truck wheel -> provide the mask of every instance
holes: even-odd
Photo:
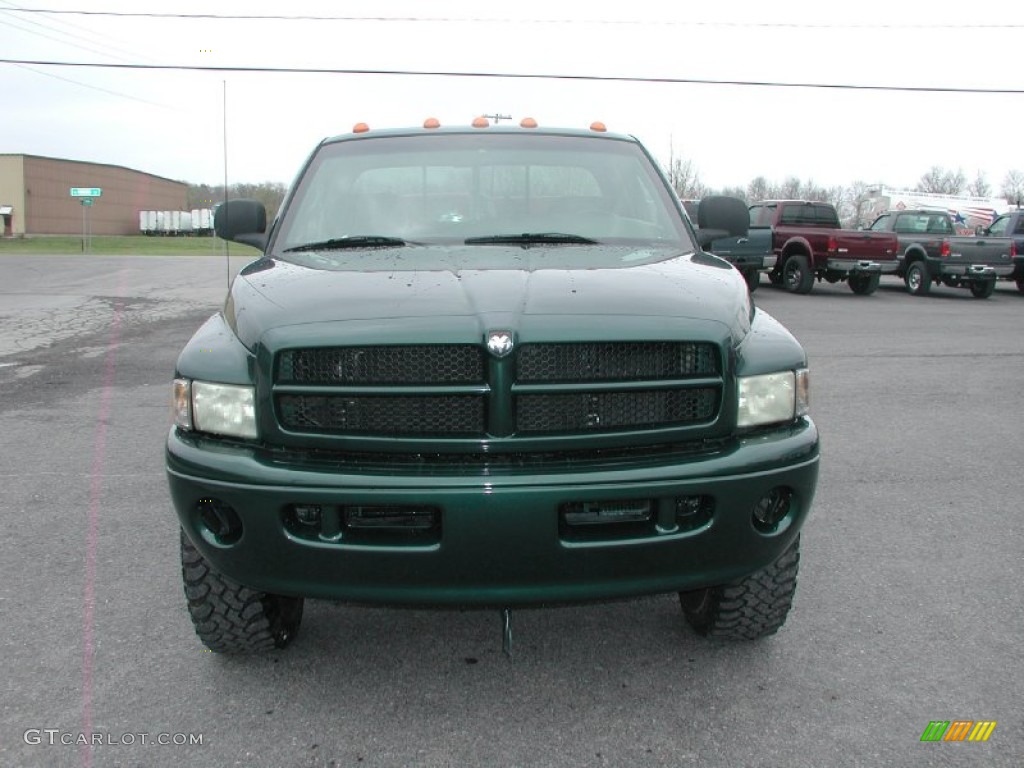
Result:
[[[260,592],[241,585],[216,572],[182,531],[181,536],[181,555],[183,582],[189,612],[197,634],[205,646],[213,652],[230,654],[263,652],[275,648],[284,648],[296,635],[302,616],[304,600]]]
[[[874,273],[872,274],[855,274],[850,276],[848,280],[849,286],[854,293],[860,295],[871,295],[878,289],[880,281],[880,273]]]
[[[977,298],[989,298],[993,294],[995,287],[995,279],[986,279],[988,280],[975,281],[971,282],[970,289],[973,296]]]
[[[783,277],[783,284],[786,290],[792,293],[803,294],[808,294],[812,290],[814,276],[810,268],[807,258],[798,254],[789,257],[785,262],[782,269]]]
[[[773,634],[784,624],[791,606],[796,587],[796,580],[799,562],[799,537],[775,562],[745,578],[720,586],[680,593],[680,600],[685,618],[699,635],[735,640],[754,640]]]
[[[757,290],[760,282],[760,272],[754,268],[743,272],[743,276],[748,286],[748,288],[751,293]]]
[[[908,266],[905,276],[905,282],[908,292],[913,295],[925,295],[930,291],[932,280],[931,276],[923,262],[916,261]]]

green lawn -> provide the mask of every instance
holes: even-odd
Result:
[[[136,236],[94,236],[88,240],[88,250],[83,248],[82,236],[38,236],[23,238],[0,238],[0,254],[54,254],[59,255],[87,253],[93,255],[201,255],[224,254],[225,242],[215,237],[150,237],[140,235]],[[232,243],[231,253],[242,255],[246,254],[257,255],[254,248]]]

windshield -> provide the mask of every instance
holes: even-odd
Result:
[[[673,198],[647,155],[633,142],[602,138],[494,133],[490,134],[425,134],[421,136],[389,136],[337,142],[322,146],[305,172],[283,217],[273,250],[287,259],[287,249],[310,250],[364,238],[395,238],[411,245],[468,243],[482,247],[513,244],[566,248],[594,242],[613,245],[662,245],[694,250]]]

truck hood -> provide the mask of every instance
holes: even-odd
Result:
[[[654,338],[702,338],[736,344],[750,331],[750,298],[741,275],[726,262],[706,253],[685,253],[676,248],[595,245],[547,247],[469,246],[459,245],[288,254],[288,261],[265,257],[245,267],[234,280],[224,315],[241,342],[252,351],[261,343],[273,348],[287,344],[430,343],[480,340],[489,330],[511,330],[525,341],[536,339],[558,340]]]

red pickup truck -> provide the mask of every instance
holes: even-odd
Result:
[[[778,261],[769,276],[772,283],[794,293],[809,294],[816,279],[833,283],[846,281],[855,294],[869,295],[877,289],[881,274],[891,274],[897,272],[899,245],[897,236],[892,233],[842,229],[835,207],[829,203],[798,200],[765,200],[749,206],[751,230],[762,226],[772,230],[772,247]]]

